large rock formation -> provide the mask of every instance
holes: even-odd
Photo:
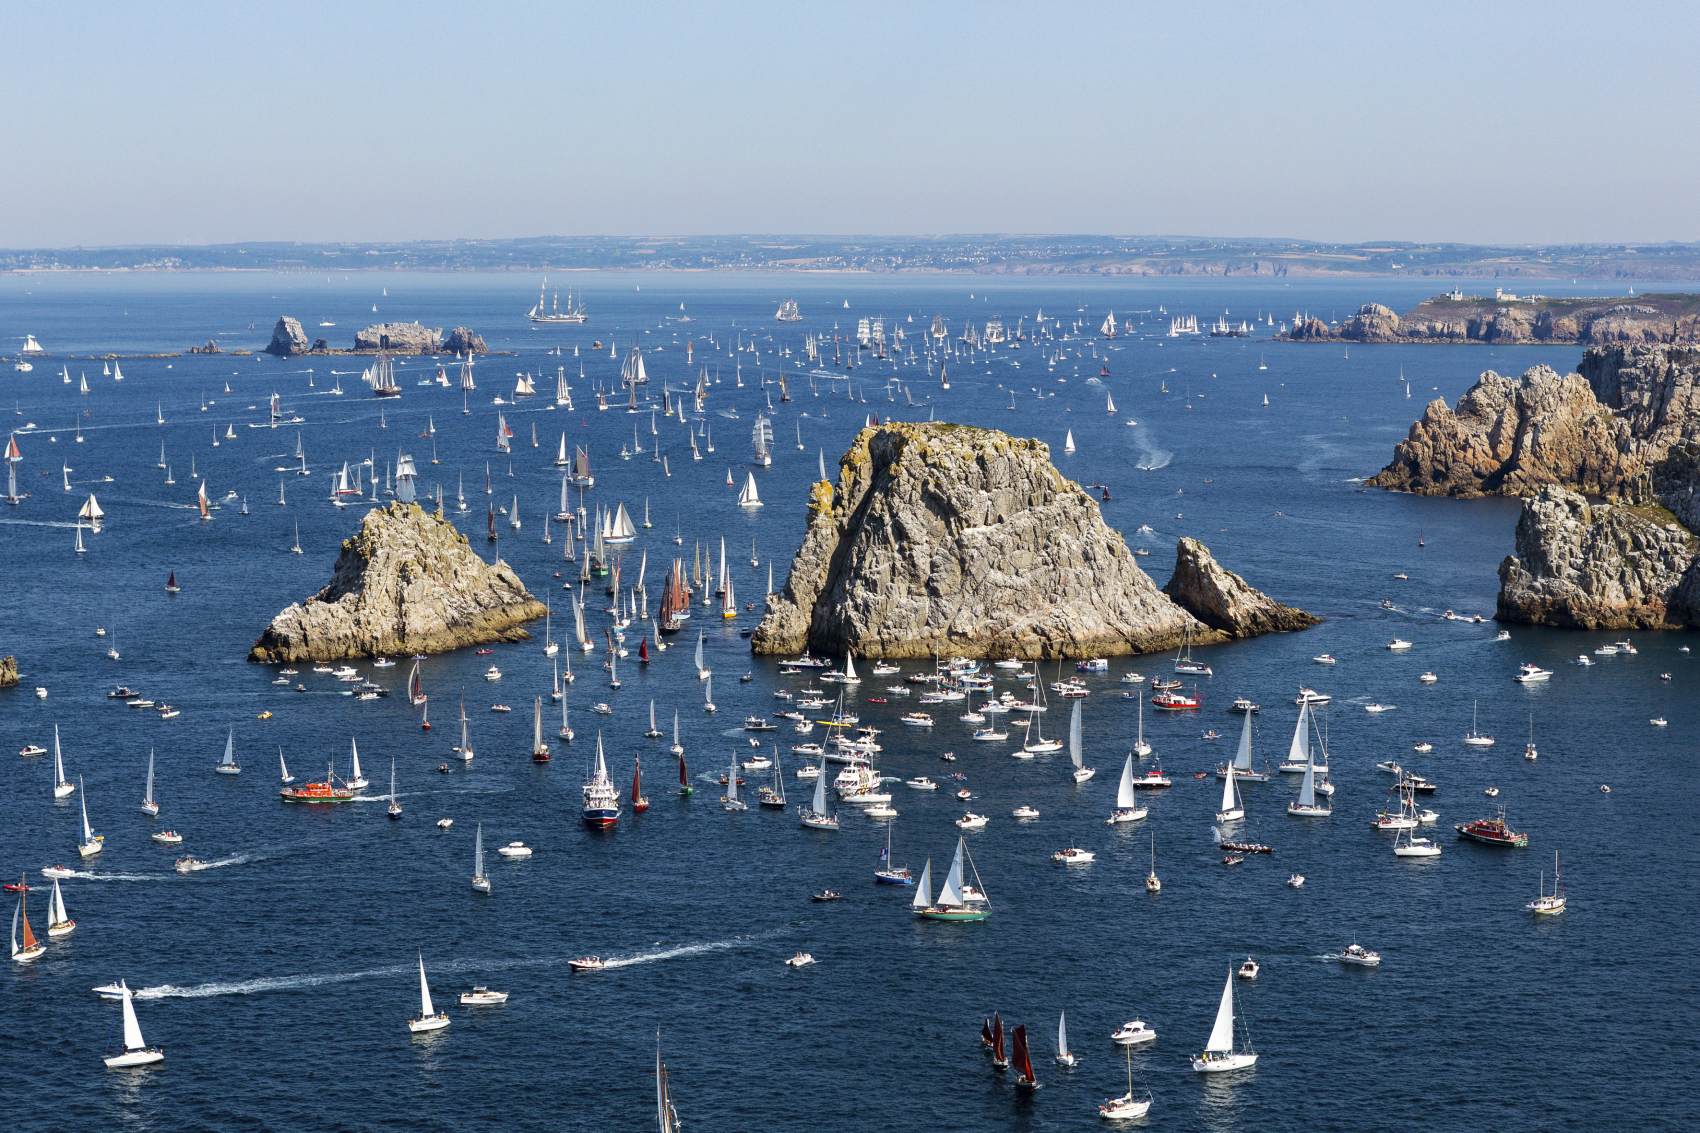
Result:
[[[1392,462],[1367,484],[1421,494],[1469,497],[1528,494],[1544,484],[1559,483],[1597,494],[1616,493],[1639,472],[1639,460],[1630,454],[1630,429],[1596,398],[1587,380],[1576,374],[1561,376],[1545,365],[1529,369],[1517,382],[1487,370],[1461,398],[1455,411],[1437,397],[1396,447]]]
[[[1181,641],[1190,624],[1195,642],[1223,639],[1164,596],[1139,568],[1120,535],[1105,526],[1096,501],[1052,466],[1047,445],[988,430],[941,423],[887,425],[863,430],[841,462],[837,485],[821,480],[811,488],[808,528],[782,593],[774,596],[751,642],[756,653],[790,653],[807,649],[880,658],[948,656],[1043,658],[1123,654],[1169,648]]]
[[[1304,611],[1283,605],[1249,586],[1241,577],[1217,564],[1206,545],[1184,536],[1178,541],[1175,569],[1163,592],[1205,624],[1233,637],[1242,638],[1275,632],[1303,630],[1323,620]]]
[[[1673,628],[1693,623],[1700,586],[1694,565],[1700,542],[1658,509],[1643,509],[1620,505],[1590,505],[1582,494],[1550,485],[1526,501],[1516,529],[1516,554],[1505,559],[1498,570],[1501,583],[1496,616],[1499,620],[1590,629]]]
[[[14,656],[0,657],[0,688],[15,686],[18,682],[17,662]]]
[[[426,328],[416,323],[384,323],[370,326],[356,333],[354,347],[355,351],[373,351],[384,350],[398,354],[422,354],[442,352],[442,328]]]
[[[299,321],[293,317],[281,316],[274,327],[271,340],[264,352],[282,357],[287,357],[309,352],[310,345]]]
[[[464,327],[454,327],[442,345],[443,352],[452,354],[487,353],[488,349],[484,340],[471,329]]]
[[[1299,319],[1286,337],[1294,341],[1431,342],[1500,344],[1565,343],[1592,345],[1694,342],[1700,335],[1700,296],[1683,293],[1646,295],[1629,298],[1573,298],[1477,296],[1450,295],[1431,298],[1401,317],[1379,304],[1367,304],[1338,328],[1315,319]]]
[[[1593,347],[1585,352],[1579,370],[1600,402],[1626,424],[1639,464],[1650,465],[1662,459],[1675,442],[1700,440],[1700,349],[1692,345],[1618,346]]]
[[[251,650],[248,660],[262,663],[330,660],[349,657],[441,652],[467,645],[528,639],[524,624],[546,613],[505,562],[484,563],[470,547],[466,537],[439,514],[427,514],[418,505],[398,503],[368,511],[357,533],[344,542],[329,585],[302,604],[292,604],[277,615]]]

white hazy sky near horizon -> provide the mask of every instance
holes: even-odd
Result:
[[[9,155],[0,193],[0,247],[291,240],[356,241],[652,233],[1164,233],[1316,239],[1544,243],[1697,240],[1697,4],[1473,3],[1232,5],[684,4],[7,4],[0,118]]]

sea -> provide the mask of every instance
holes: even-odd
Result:
[[[531,324],[538,275],[299,273],[0,276],[0,333],[11,358],[27,333],[49,353],[0,376],[22,501],[0,509],[0,652],[17,656],[21,684],[0,694],[0,874],[29,883],[29,923],[42,936],[55,863],[75,931],[0,977],[0,1055],[11,1074],[3,1126],[19,1130],[653,1130],[658,1048],[686,1130],[1082,1130],[1103,1127],[1097,1105],[1129,1088],[1154,1104],[1134,1128],[1240,1133],[1324,1130],[1695,1129],[1698,1010],[1680,961],[1692,918],[1700,812],[1686,803],[1700,731],[1692,635],[1501,627],[1490,620],[1519,502],[1422,498],[1362,488],[1432,398],[1456,399],[1483,370],[1574,369],[1580,347],[1285,344],[1270,337],[1297,313],[1342,321],[1366,301],[1406,310],[1452,281],[573,273],[547,279],[585,304],[583,325]],[[748,650],[771,570],[778,588],[801,539],[809,484],[874,420],[962,422],[1042,439],[1065,476],[1109,489],[1101,511],[1161,586],[1180,536],[1195,537],[1255,587],[1325,619],[1311,630],[1198,649],[1197,712],[1142,714],[1152,758],[1173,781],[1138,823],[1106,825],[1141,716],[1125,675],[1172,676],[1173,655],[1112,658],[1104,674],[1045,662],[1040,681],[1080,676],[1087,783],[1075,784],[1066,752],[1014,760],[1017,741],[978,744],[947,703],[928,729],[902,726],[923,661],[878,678],[861,658],[853,711],[877,728],[895,819],[848,813],[837,834],[805,830],[791,811],[723,809],[718,777],[736,761],[774,752],[791,802],[808,797],[795,731],[744,732],[814,682]],[[245,657],[273,614],[317,592],[372,501],[337,507],[332,475],[368,460],[382,473],[405,451],[478,554],[503,558],[554,611],[555,659],[533,640],[422,659],[423,713],[403,693],[408,666],[354,668],[392,693],[366,702],[308,664],[286,679]],[[624,505],[640,528],[623,575],[646,553],[651,602],[672,559],[726,561],[738,616],[703,605],[665,651],[634,621],[612,690],[602,654],[576,650],[568,611],[584,546],[557,522],[562,437],[591,456],[587,509]],[[1278,764],[1292,740],[1301,685],[1333,698],[1317,715],[1336,789],[1331,818],[1290,818],[1299,775],[1246,785],[1242,835],[1274,848],[1227,867],[1212,830],[1241,696],[1254,702],[1254,764]],[[464,398],[455,359],[399,358],[400,398],[375,400],[355,356],[270,357],[261,353],[280,314],[339,345],[379,320],[474,328],[490,345]],[[909,887],[874,884],[889,839],[892,863],[941,879],[961,839],[994,913],[980,924],[916,919]],[[1371,819],[1396,803],[1386,760],[1433,780],[1439,858],[1399,859]],[[1213,1077],[1192,1072],[1231,971],[1251,957],[1261,973],[1235,982],[1239,1040],[1260,1054],[1255,1069]],[[596,832],[577,813],[597,742],[624,793],[640,760],[649,809]],[[372,786],[347,806],[281,802],[279,756],[300,780],[347,772],[352,740]],[[926,334],[941,315],[952,341],[995,315],[1029,341],[956,356],[944,391]],[[120,1004],[91,990],[123,979],[160,1065],[108,1071],[101,1056],[122,1043]],[[981,1052],[983,1020],[1026,1032],[1041,1088],[1023,1092]],[[1465,843],[1452,828],[1501,810],[1527,849]],[[904,335],[901,361],[875,361],[852,341],[864,316]],[[533,856],[489,861],[490,895],[469,887],[479,827],[487,851],[521,840]],[[1249,324],[1244,339],[1168,334],[1180,316]],[[683,424],[652,409],[702,379],[708,408]],[[421,958],[446,1029],[415,1038]],[[630,413],[618,377],[634,343],[652,380]],[[58,741],[74,794],[54,799],[52,758],[9,754]],[[1563,915],[1536,919],[1524,907],[1556,878],[1570,899]],[[1159,1036],[1127,1057],[1110,1033],[1137,1017]],[[1605,295],[1608,284],[1519,280],[1517,290]],[[171,720],[106,695],[120,684],[181,712]],[[533,702],[540,696],[552,761],[530,759]],[[758,413],[772,420],[773,465],[751,463]],[[600,646],[610,620],[599,581],[586,630]],[[568,660],[569,745],[550,691]],[[691,659],[699,636],[713,674],[712,715]],[[1071,703],[1052,695],[1043,733],[1065,736]],[[460,1007],[474,985],[508,992],[505,1006]],[[452,761],[463,703],[476,758]],[[1381,953],[1379,968],[1336,960],[1353,942]],[[104,852],[78,859],[83,806]],[[76,523],[91,492],[106,515],[98,534]],[[1544,684],[1512,681],[1524,661],[1553,671]],[[139,811],[151,756],[158,818]],[[232,735],[241,775],[213,773]],[[1074,1068],[1053,1061],[1064,1015]],[[1050,859],[1071,845],[1097,857],[1074,867]],[[676,716],[690,795],[669,749]],[[764,507],[736,505],[752,471]],[[567,961],[588,954],[608,966],[576,975]],[[297,424],[268,427],[271,396]],[[965,808],[990,819],[962,835]],[[552,397],[564,372],[575,408]]]

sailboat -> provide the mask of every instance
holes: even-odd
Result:
[[[747,805],[738,796],[738,767],[735,755],[729,767],[727,782],[727,793],[721,799],[723,807],[729,811],[744,811],[748,809]]]
[[[1298,799],[1288,804],[1288,814],[1302,817],[1328,817],[1332,814],[1331,805],[1326,796],[1319,802],[1317,789],[1317,769],[1313,754],[1307,744],[1305,754],[1305,770]],[[1304,728],[1305,718],[1309,707],[1308,703],[1301,705],[1299,727],[1301,733]],[[1294,742],[1295,748],[1301,741],[1301,735],[1296,732]],[[1246,718],[1249,726],[1250,713],[1246,713]]]
[[[685,752],[680,742],[679,735],[679,713],[676,708],[673,724],[673,742],[669,749],[671,753],[681,758]]]
[[[395,781],[395,761],[392,756],[392,771],[389,794],[390,801],[387,810],[388,817],[393,820],[402,817],[403,809],[396,794]],[[430,1015],[428,992],[424,1015]]]
[[[921,883],[912,904],[913,911],[922,918],[953,921],[983,921],[991,915],[991,909],[963,839],[960,835],[952,866],[935,902],[930,891],[930,858],[924,868]],[[964,860],[975,875],[975,887],[966,887],[964,880]]]
[[[1081,701],[1076,699],[1072,710],[1069,735],[1069,751],[1071,761],[1074,767],[1073,778],[1077,784],[1086,782],[1095,775],[1095,769],[1083,765],[1081,717]],[[1124,777],[1129,774],[1130,770],[1124,773]],[[1129,759],[1129,770],[1132,765]]]
[[[86,795],[82,790],[82,781],[79,776],[78,784],[81,808],[82,836],[78,846],[80,856],[87,858],[99,853],[103,848],[103,836],[92,832],[88,819],[86,804]]]
[[[1117,411],[1113,401],[1113,395],[1106,393],[1107,413],[1114,415]]]
[[[360,766],[356,738],[351,736],[351,767],[350,776],[345,785],[352,790],[358,790],[369,786],[369,781],[364,777]]]
[[[150,747],[149,765],[144,797],[140,805],[140,809],[151,816],[156,816],[159,811],[159,807],[153,796],[154,770],[154,751]],[[69,788],[70,784],[66,783],[62,785]]]
[[[241,769],[235,758],[234,749],[234,735],[232,727],[227,736],[227,744],[220,763],[214,768],[217,773],[227,775],[236,775],[240,774]]]
[[[1013,1041],[1012,1060],[1017,1073],[1016,1084],[1017,1088],[1031,1091],[1040,1088],[1033,1071],[1024,1025],[1017,1025],[1013,1032]]]
[[[545,763],[550,761],[550,749],[543,741],[542,734],[541,711],[541,697],[534,697],[533,746],[531,757],[534,763]]]
[[[460,743],[451,750],[462,762],[470,762],[474,756],[474,751],[469,736],[468,720],[463,699],[460,706],[461,726],[461,732]]]
[[[1154,857],[1154,831],[1151,836],[1151,863],[1150,872],[1146,880],[1147,892],[1156,893],[1161,891],[1161,882],[1155,872]]]
[[[699,632],[699,639],[696,648],[694,661],[698,680],[707,680],[711,675],[711,670],[705,667],[704,660],[704,645],[705,635]]]
[[[55,877],[49,906],[48,933],[49,938],[67,936],[75,930],[76,924],[68,915],[64,903],[59,879]]]
[[[1076,1066],[1079,1058],[1068,1049],[1066,1026],[1066,1012],[1060,1012],[1057,1033],[1057,1054],[1055,1060],[1058,1064],[1068,1067]]]
[[[619,816],[618,793],[607,773],[601,735],[599,731],[595,760],[590,777],[586,779],[582,790],[583,800],[580,817],[587,825],[599,829],[605,829],[614,825]]]
[[[1153,747],[1143,739],[1143,711],[1144,697],[1135,695],[1138,705],[1138,720],[1136,740],[1132,750],[1134,755],[1142,758],[1151,754]]]
[[[1472,711],[1472,728],[1463,738],[1464,744],[1472,746],[1492,746],[1495,742],[1492,736],[1480,733],[1477,729],[1477,710],[1475,702],[1473,702]]]
[[[491,891],[491,884],[485,873],[484,862],[484,853],[482,845],[482,831],[480,822],[477,827],[475,838],[475,867],[471,885],[474,890],[488,895]]]
[[[634,812],[642,812],[649,810],[649,800],[641,793],[641,759],[634,759],[634,774],[631,792],[632,803]]]
[[[54,747],[54,798],[61,798],[67,797],[75,791],[76,786],[65,779],[58,728],[55,724]],[[150,788],[149,793],[151,797],[151,755],[150,758]]]
[[[880,857],[882,868],[875,871],[874,875],[876,883],[909,885],[913,883],[913,878],[906,866],[900,867],[894,866],[891,851],[892,827],[895,823],[887,823],[888,842]]]
[[[657,1035],[656,1067],[657,1113],[659,1133],[679,1133],[681,1124],[671,1099],[667,1068],[661,1057],[659,1029]]]
[[[1224,786],[1220,809],[1216,816],[1216,821],[1223,823],[1244,819],[1244,811],[1236,789],[1237,776],[1230,773],[1223,777]]]
[[[450,1017],[445,1013],[437,1013],[434,1009],[421,954],[419,961],[421,1008],[420,1018],[408,1020],[407,1026],[412,1033],[430,1032],[447,1027],[450,1023]]]
[[[1072,435],[1072,430],[1068,429],[1066,435],[1063,451],[1068,454],[1074,453],[1076,449]]]
[[[763,502],[759,497],[756,483],[753,476],[753,472],[747,472],[746,480],[739,493],[737,506],[750,508],[763,506]]]
[[[280,782],[286,785],[294,782],[295,778],[288,770],[285,760],[282,747],[280,745],[279,750],[280,772]]]
[[[1133,756],[1131,752],[1125,759],[1117,791],[1117,810],[1106,820],[1106,824],[1114,824],[1141,820],[1148,816],[1148,808],[1138,805],[1133,773]]]
[[[1243,713],[1242,734],[1240,738],[1235,758],[1231,764],[1218,767],[1217,774],[1220,778],[1229,776],[1244,781],[1267,782],[1269,777],[1268,773],[1255,771],[1252,766],[1252,712]],[[1301,706],[1300,730],[1304,729],[1304,710],[1309,704]],[[1295,744],[1299,742],[1296,735]]]
[[[1230,968],[1213,1028],[1202,1053],[1191,1058],[1193,1070],[1203,1073],[1232,1071],[1255,1065],[1258,1055],[1250,1049],[1249,1034],[1244,1048],[1236,1053],[1234,1039],[1235,1009],[1234,971]],[[1226,782],[1233,784],[1231,776]]]
[[[1548,894],[1545,889],[1543,872],[1539,885],[1537,898],[1525,905],[1526,909],[1538,916],[1559,914],[1565,910],[1566,898],[1563,890],[1562,875],[1558,855],[1555,850],[1554,860],[1555,870],[1555,883],[1552,893]]]
[[[147,1046],[142,1036],[133,1003],[133,992],[121,983],[124,1041],[124,1048],[121,1053],[102,1059],[108,1068],[127,1068],[162,1062],[164,1058],[163,1050],[157,1046]]]
[[[28,887],[22,876],[19,885],[19,902],[15,908],[12,928],[10,958],[16,963],[25,963],[35,960],[45,952],[47,946],[35,938],[27,917],[27,897]],[[21,942],[19,936],[20,922],[23,932]]]
[[[1128,1092],[1120,1097],[1109,1099],[1099,1106],[1100,1116],[1105,1119],[1118,1120],[1144,1117],[1149,1111],[1154,1101],[1148,1089],[1146,1099],[1138,1100],[1134,1098],[1131,1068],[1131,1059],[1132,1045],[1128,1044],[1124,1047],[1127,1064]]]
[[[798,807],[798,814],[802,825],[813,829],[836,832],[841,829],[836,813],[827,814],[825,760],[823,755],[819,772],[816,777],[814,795],[809,807]]]

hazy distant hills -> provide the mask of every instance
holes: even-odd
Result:
[[[1334,244],[1287,240],[1031,235],[923,237],[724,236],[579,237],[332,244],[262,242],[219,245],[0,250],[0,270],[225,270],[336,271],[375,270],[460,271],[675,270],[711,271],[944,272],[980,274],[1289,277],[1405,275],[1443,277],[1619,279],[1626,280],[1700,280],[1700,244],[1505,246],[1400,243]]]

